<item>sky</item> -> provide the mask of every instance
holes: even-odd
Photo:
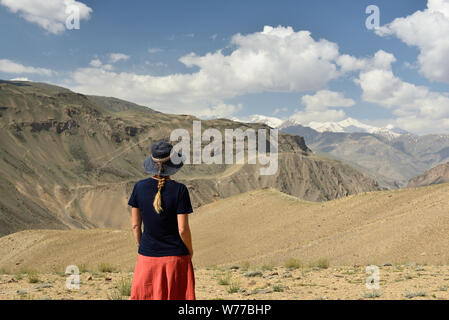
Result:
[[[211,0],[180,1],[114,0],[103,1],[49,0],[0,0],[0,79],[39,81],[63,86],[82,93],[117,97],[169,113],[192,114],[204,119],[225,117],[234,119],[249,120],[259,115],[307,125],[312,122],[336,122],[351,117],[369,125],[384,126],[391,125],[417,134],[449,133],[449,28],[449,0],[319,0],[315,1]],[[379,26],[368,28],[365,21],[373,22],[371,14],[365,11],[370,4],[378,7]]]

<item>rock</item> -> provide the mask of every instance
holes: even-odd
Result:
[[[279,273],[277,272],[273,272],[268,275],[273,276],[279,275]]]
[[[52,288],[53,286],[52,284],[48,283],[42,283],[44,284],[40,284],[36,286],[35,285],[35,289],[36,289],[40,290],[38,289]]]
[[[238,270],[239,268],[239,266],[235,265],[234,265],[229,268],[232,270]]]
[[[384,267],[391,266],[392,266],[392,263],[384,263],[382,266]]]
[[[244,273],[244,276],[247,277],[259,277],[257,276],[261,277],[263,275],[262,272],[258,271],[250,271],[252,272],[248,272]]]
[[[87,280],[89,281],[93,280],[93,277],[91,276],[89,276]]]
[[[272,293],[273,291],[273,289],[269,288],[265,288],[267,289],[257,289],[253,291],[253,294],[265,294]]]
[[[113,279],[110,277],[105,277],[105,281],[110,281]]]
[[[287,272],[288,273],[285,273],[281,276],[284,278],[291,278],[292,276],[292,274]]]
[[[28,291],[27,290],[23,290],[19,289],[18,291],[17,289],[17,294],[22,295],[24,295],[28,293]]]
[[[426,270],[422,267],[418,267],[414,269],[416,270],[414,271],[422,271]]]

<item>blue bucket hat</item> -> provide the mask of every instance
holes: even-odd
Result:
[[[163,176],[167,176],[175,174],[184,164],[185,158],[181,153],[173,152],[173,146],[168,142],[164,141],[160,141],[155,143],[151,147],[151,155],[144,160],[143,164],[145,172],[150,174]]]

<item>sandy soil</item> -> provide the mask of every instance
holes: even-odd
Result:
[[[330,267],[326,269],[315,267],[302,267],[295,269],[290,269],[283,267],[264,266],[257,268],[238,266],[227,268],[203,268],[195,270],[196,280],[196,293],[198,299],[306,299],[310,300],[323,299],[449,299],[449,266],[426,266],[411,264],[405,265],[380,266],[380,284],[378,290],[367,289],[365,285],[367,274],[364,266]],[[80,276],[80,290],[67,290],[65,284],[67,275],[54,273],[36,274],[0,274],[0,299],[129,299],[129,287],[133,272],[93,272],[85,271]]]
[[[401,190],[370,192],[321,203],[304,201],[272,189],[256,190],[206,205],[195,211],[190,217],[195,253],[193,262],[199,269],[214,265],[222,267],[248,262],[254,265],[270,263],[281,266],[288,258],[295,258],[307,264],[322,259],[328,259],[331,265],[404,264],[411,262],[432,265],[449,265],[449,183],[431,186]],[[136,260],[137,248],[130,230],[91,229],[87,230],[28,230],[0,238],[0,267],[13,272],[30,269],[42,272],[62,272],[68,264],[83,265],[92,270],[100,263],[106,263],[124,271],[132,271]]]

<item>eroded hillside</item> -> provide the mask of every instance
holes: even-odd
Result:
[[[0,86],[0,122],[2,133],[0,137],[1,155],[0,162],[1,182],[0,207],[0,235],[24,229],[37,228],[82,228],[105,227],[121,228],[128,225],[129,213],[126,203],[134,182],[147,177],[142,168],[142,162],[149,154],[149,148],[152,142],[169,138],[171,131],[177,128],[185,128],[191,135],[194,116],[164,114],[114,98],[91,97],[72,92],[66,89],[39,83],[1,81]],[[175,177],[189,186],[195,207],[243,192],[264,187],[274,187],[283,192],[305,199],[315,201],[328,200],[360,192],[378,189],[377,183],[348,166],[336,161],[316,156],[307,148],[302,137],[294,135],[279,134],[279,170],[273,176],[261,176],[258,169],[261,165],[186,165]],[[265,125],[240,123],[224,119],[202,121],[202,129],[213,128],[223,132],[225,128],[258,129],[269,129]]]

